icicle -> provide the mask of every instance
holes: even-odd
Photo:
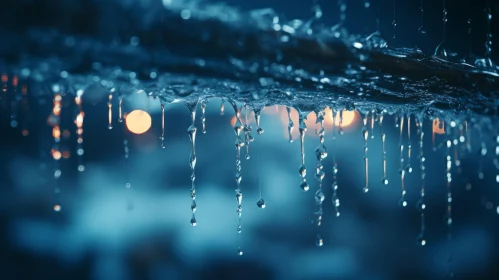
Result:
[[[369,114],[369,110],[365,115],[363,119],[363,123],[362,134],[364,141],[364,155],[365,175],[365,186],[363,190],[366,194],[369,190],[368,170],[368,147],[367,142],[369,133],[367,127],[367,122]]]
[[[161,102],[161,134],[160,138],[161,142],[161,147],[162,149],[166,148],[164,143],[165,137],[165,106],[163,102]]]
[[[291,109],[290,107],[286,107],[288,116],[288,126],[289,142],[292,143],[293,141],[292,133],[294,129],[294,124],[291,117]]]
[[[195,213],[197,209],[196,199],[195,176],[195,168],[197,160],[196,156],[195,141],[196,133],[197,129],[195,126],[195,122],[197,105],[197,101],[191,104],[187,104],[189,110],[191,115],[191,124],[187,130],[191,143],[191,152],[189,160],[191,171],[191,198],[192,200],[191,205],[192,217],[190,222],[192,226],[197,226],[197,221],[195,217]]]
[[[335,210],[335,214],[337,218],[340,216],[339,208],[340,204],[340,201],[337,194],[338,186],[337,176],[338,172],[338,166],[336,160],[336,119],[334,110],[331,107],[332,115],[333,130],[332,128],[333,152],[332,151],[333,160],[333,180],[332,187],[333,191],[332,200]]]
[[[299,173],[302,178],[302,182],[300,186],[300,187],[303,191],[307,191],[309,190],[309,186],[307,182],[306,181],[306,176],[305,155],[305,145],[304,147],[305,132],[307,131],[307,127],[305,122],[307,118],[307,114],[304,112],[298,111],[299,113],[299,126],[301,149],[301,165],[299,171]]]
[[[422,246],[426,246],[425,229],[426,226],[425,221],[425,211],[426,207],[424,199],[425,195],[425,179],[426,175],[425,166],[425,161],[423,145],[424,133],[423,127],[424,117],[420,115],[419,119],[420,120],[416,119],[416,124],[418,127],[419,149],[420,151],[419,156],[421,175],[421,185],[420,198],[417,204],[417,209],[419,210],[421,217],[421,229],[420,233],[418,237],[418,243]]]
[[[111,92],[108,96],[108,104],[107,102],[108,108],[108,129],[112,129],[113,128],[112,123],[112,102],[113,96]]]
[[[75,100],[75,104],[76,104],[78,109],[78,113],[74,122],[76,126],[77,144],[76,146],[78,162],[78,171],[83,172],[85,168],[83,164],[83,162],[82,157],[84,153],[83,144],[83,131],[84,113],[82,107],[82,98],[83,90],[78,90],[76,94]]]
[[[399,129],[400,128],[399,146],[400,152],[400,168],[399,173],[400,171],[401,187],[401,195],[400,204],[403,208],[407,205],[407,201],[405,199],[406,192],[404,178],[405,178],[404,159],[403,151],[404,149],[404,145],[402,144],[403,136],[404,114],[402,114],[401,113]]]
[[[242,193],[240,185],[242,179],[241,172],[241,148],[246,144],[241,138],[241,132],[244,128],[244,127],[241,121],[241,107],[235,100],[233,105],[236,115],[236,121],[233,127],[236,135],[235,148],[236,146],[236,173],[235,177],[236,181],[236,188],[235,193],[236,191],[237,209],[236,209],[238,216],[238,224],[237,231],[240,237],[241,235],[241,227],[242,205]],[[239,255],[242,255],[241,247],[239,247],[238,252]]]
[[[382,141],[382,159],[383,173],[382,182],[385,186],[386,185],[388,184],[387,173],[387,169],[386,150],[386,135],[383,130],[383,123],[384,115],[386,112],[386,110],[382,110],[380,114],[379,119],[380,133]]]

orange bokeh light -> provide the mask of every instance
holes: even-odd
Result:
[[[146,112],[141,110],[135,110],[131,112],[126,116],[126,125],[129,131],[135,134],[142,134],[148,131],[150,128],[152,124],[152,120],[150,115]]]

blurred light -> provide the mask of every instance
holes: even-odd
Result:
[[[26,137],[27,136],[29,135],[29,131],[25,129],[23,130],[22,131],[22,135]]]
[[[135,110],[131,112],[126,116],[126,125],[129,131],[135,134],[142,134],[149,130],[151,126],[152,122],[152,120],[150,116],[147,112],[140,110]]]
[[[57,204],[56,203],[53,207],[53,209],[55,212],[59,212],[61,210],[61,206]]]
[[[432,125],[433,133],[436,134],[445,134],[444,123],[442,122],[437,118],[433,120],[433,127]]]

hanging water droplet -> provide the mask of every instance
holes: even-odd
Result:
[[[424,246],[426,245],[426,241],[423,235],[419,235],[417,239],[419,245]]]
[[[323,245],[323,240],[321,236],[319,235],[317,235],[316,238],[316,244],[318,247],[322,247]]]
[[[195,217],[193,216],[190,221],[190,222],[192,226],[196,226],[197,225],[197,221]]]
[[[266,204],[263,198],[260,198],[257,202],[257,206],[262,209],[266,207]]]
[[[243,252],[241,248],[239,247],[237,251],[237,254],[240,256],[244,255],[243,254]]]
[[[300,188],[304,191],[305,191],[305,192],[309,190],[309,186],[307,182],[305,181],[304,181],[300,184]]]
[[[317,190],[315,194],[315,198],[316,204],[320,204],[324,201],[325,197],[324,193],[323,193],[322,189],[318,189],[320,190]]]

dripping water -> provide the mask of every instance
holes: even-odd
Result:
[[[223,116],[224,114],[225,104],[225,100],[223,99],[221,99],[220,114],[221,115]]]
[[[262,190],[261,178],[260,165],[260,152],[257,152],[257,165],[258,169],[257,173],[258,181],[259,195],[259,199],[256,204],[258,208],[263,209],[266,207],[266,203],[263,197]]]
[[[241,240],[241,228],[242,206],[242,197],[243,197],[240,185],[242,179],[241,172],[241,147],[243,147],[245,143],[241,138],[241,132],[244,128],[244,127],[241,121],[241,106],[235,100],[233,105],[236,116],[236,121],[233,127],[236,135],[235,147],[236,149],[236,173],[235,177],[236,181],[236,191],[235,189],[236,194],[237,208],[236,210],[238,215],[238,223],[237,232]],[[240,246],[238,249],[238,255],[242,255],[243,252]]]
[[[412,149],[411,140],[411,116],[409,113],[407,116],[407,127],[408,137],[407,152],[408,150],[407,157],[407,161],[406,170],[408,173],[412,173],[411,160],[411,147]]]
[[[200,106],[202,115],[201,116],[202,129],[202,133],[205,134],[206,132],[206,118],[205,113],[206,111],[207,101],[204,99],[200,101]]]
[[[379,119],[380,132],[382,143],[382,159],[383,173],[382,182],[385,186],[386,185],[388,184],[387,173],[387,169],[386,150],[386,135],[383,130],[383,125],[384,115],[386,112],[386,110],[382,110],[380,114]]]
[[[363,146],[364,152],[364,156],[365,176],[365,186],[363,190],[366,194],[369,190],[368,165],[368,135],[369,133],[367,127],[367,122],[369,114],[369,110],[365,115],[363,119],[363,123],[362,134],[364,141],[364,148]]]
[[[82,107],[82,98],[83,90],[78,90],[75,99],[75,103],[77,106],[78,113],[74,122],[76,126],[77,143],[76,147],[78,163],[78,168],[77,166],[78,171],[83,172],[85,168],[83,164],[83,160],[82,157],[84,153],[83,144],[83,131],[84,113]]]
[[[164,143],[165,137],[165,105],[162,101],[161,104],[161,134],[160,138],[161,142],[161,147],[162,149],[166,148]]]
[[[294,129],[294,124],[291,117],[291,109],[290,107],[286,107],[287,111],[288,119],[288,126],[289,142],[292,143],[293,141],[292,133]]]
[[[60,198],[60,182],[59,180],[62,174],[62,171],[60,167],[60,163],[61,155],[60,148],[61,132],[60,125],[61,123],[60,116],[62,109],[62,95],[58,93],[59,86],[56,91],[54,89],[54,97],[53,102],[54,106],[52,111],[52,115],[53,123],[52,133],[54,140],[54,144],[51,152],[54,159],[54,176],[55,182],[54,186],[55,202],[53,206],[53,210],[58,213],[61,209]]]
[[[123,122],[123,115],[122,108],[123,98],[124,97],[120,96],[119,101],[118,114],[119,114],[118,118],[118,122]]]
[[[108,129],[112,129],[113,128],[112,123],[112,102],[113,96],[111,92],[108,96],[108,104],[107,102],[108,110]]]
[[[401,113],[400,119],[400,123],[399,127],[400,131],[399,138],[400,160],[400,171],[399,169],[401,184],[401,195],[400,204],[403,208],[407,205],[407,201],[405,199],[406,192],[405,185],[405,178],[404,159],[404,155],[403,150],[404,152],[403,137],[403,130],[405,117],[403,113]]]
[[[485,9],[487,25],[486,30],[485,51],[485,66],[488,67],[494,67],[494,64],[491,59],[493,41],[492,43],[491,23],[492,21],[492,12],[490,6],[489,0],[486,0],[486,11]]]
[[[374,129],[375,123],[378,117],[376,113],[376,108],[372,108],[374,109],[371,112],[371,139],[374,139],[375,138],[374,133]]]
[[[254,114],[255,120],[257,127],[257,134],[259,135],[263,134],[264,130],[260,127],[261,109],[262,108],[255,108],[254,110]]]
[[[334,206],[335,212],[335,216],[338,217],[340,216],[339,208],[340,204],[340,201],[337,194],[338,186],[337,176],[338,172],[338,166],[336,160],[336,120],[335,113],[333,109],[331,109],[332,111],[332,126],[333,124],[332,133],[332,139],[333,145],[332,149],[333,165],[333,176],[332,191],[333,189],[332,201]]]
[[[191,118],[191,124],[187,130],[191,144],[191,152],[189,160],[191,171],[191,206],[192,216],[190,222],[192,226],[197,226],[197,221],[195,215],[196,209],[197,211],[196,197],[195,178],[196,180],[195,173],[195,168],[197,159],[196,157],[195,140],[197,128],[195,126],[196,113],[197,105],[197,101],[193,104],[186,104],[190,112]]]
[[[254,141],[254,139],[252,135],[251,134],[252,127],[249,124],[249,109],[247,103],[245,106],[245,120],[244,129],[245,137],[246,153],[245,157],[248,161],[250,159],[249,148],[250,143]]]
[[[452,168],[452,164],[451,149],[452,143],[450,139],[451,131],[450,127],[447,132],[448,139],[446,143],[447,150],[446,163],[446,176],[447,200],[446,221],[448,238],[449,246],[449,276],[451,277],[453,276],[452,265],[452,244],[451,246],[452,240],[452,198],[452,174],[451,172]]]
[[[322,204],[325,198],[325,196],[322,188],[322,184],[325,174],[323,170],[322,161],[324,159],[327,157],[327,152],[326,148],[324,144],[324,138],[325,132],[323,124],[324,124],[324,117],[325,113],[323,109],[315,112],[316,116],[316,122],[319,123],[319,128],[318,133],[320,142],[319,146],[315,150],[316,158],[317,162],[316,169],[316,178],[318,182],[318,186],[317,190],[315,194],[315,201],[317,206],[317,210],[313,213],[316,217],[315,222],[317,226],[321,226],[322,222],[323,211]],[[316,244],[321,247],[323,244],[322,239],[321,242]]]
[[[419,210],[421,217],[421,228],[420,233],[418,237],[418,241],[419,245],[424,246],[426,245],[425,230],[426,225],[425,222],[425,211],[426,207],[424,199],[425,197],[425,179],[426,175],[425,164],[425,160],[423,146],[424,133],[423,126],[424,119],[423,116],[419,116],[416,120],[418,139],[419,137],[419,156],[421,176],[421,183],[420,198],[417,204],[417,209]]]
[[[298,111],[299,113],[299,129],[300,137],[301,159],[301,165],[299,169],[299,173],[302,178],[302,184],[301,182],[300,187],[303,191],[307,191],[309,190],[309,186],[306,180],[306,176],[305,155],[305,142],[304,144],[305,136],[305,132],[307,131],[307,127],[305,122],[307,118],[307,116],[305,112]]]

